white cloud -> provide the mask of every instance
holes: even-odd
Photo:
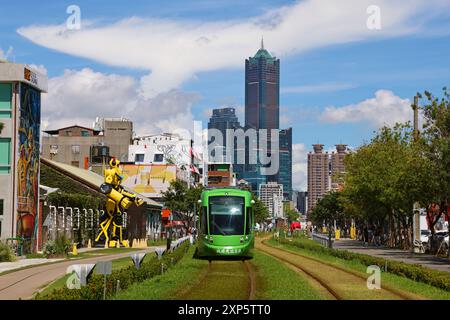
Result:
[[[281,93],[315,93],[332,92],[346,90],[351,89],[356,87],[355,85],[348,83],[322,83],[324,84],[310,85],[295,86],[287,87],[283,87],[280,89]]]
[[[293,159],[292,170],[293,186],[293,190],[298,190],[307,191],[307,151],[304,143],[292,144]]]
[[[290,5],[271,10],[260,16],[246,19],[211,22],[206,22],[189,20],[128,18],[109,25],[100,25],[83,21],[81,30],[67,30],[65,25],[27,26],[18,29],[18,33],[39,45],[69,54],[94,60],[108,65],[148,70],[149,74],[141,78],[143,93],[148,97],[176,88],[185,81],[190,79],[200,72],[231,68],[241,68],[243,58],[255,52],[259,39],[263,34],[267,46],[279,56],[286,56],[325,46],[376,38],[400,36],[421,32],[433,17],[444,12],[450,7],[450,2],[443,0],[411,0],[407,1],[377,0],[377,4],[381,9],[382,30],[369,30],[366,25],[368,17],[366,10],[373,0],[306,0]]]
[[[43,95],[42,112],[42,129],[54,129],[75,124],[90,126],[96,117],[124,117],[133,120],[135,131],[139,133],[152,133],[164,131],[172,131],[177,128],[184,128],[191,129],[193,118],[190,105],[198,99],[198,94],[182,92],[178,90],[173,90],[161,93],[149,100],[139,94],[139,82],[133,77],[95,72],[91,69],[86,68],[81,70],[65,70],[61,76],[50,78],[48,94]]]
[[[320,114],[319,119],[324,122],[335,123],[344,123],[367,122],[377,127],[381,127],[384,125],[392,125],[398,122],[404,122],[410,120],[412,116],[411,105],[411,101],[408,99],[403,99],[395,95],[392,91],[386,90],[378,90],[375,94],[374,98],[367,99],[356,104],[347,105],[342,107],[336,107],[332,106],[328,107]]]

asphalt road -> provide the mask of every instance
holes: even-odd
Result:
[[[87,264],[96,263],[100,261],[107,261],[130,256],[135,252],[127,252],[124,253],[100,256],[78,260],[64,261],[41,266],[34,267],[13,272],[0,276],[0,300],[9,300],[28,299],[32,298],[33,294],[47,284],[66,274],[66,271],[69,266],[75,264]],[[155,248],[150,248],[142,250],[145,252],[153,252]]]

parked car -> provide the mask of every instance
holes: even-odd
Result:
[[[439,238],[439,242],[444,241],[443,248],[444,250],[448,250],[449,246],[449,235],[448,231],[439,231],[435,234],[437,238],[438,240]]]
[[[431,236],[431,231],[429,230],[421,230],[421,233],[420,238],[423,245],[427,244],[429,239],[430,234]]]

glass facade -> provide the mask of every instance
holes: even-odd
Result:
[[[254,56],[247,59],[245,63],[245,123],[246,127],[258,129],[279,129],[279,86],[280,66],[279,59],[272,57],[268,51],[262,48]]]
[[[292,195],[292,128],[280,130],[279,139],[279,146],[280,150],[279,155],[279,164],[280,166],[277,178],[278,183],[283,185],[283,195],[285,199],[291,199]]]
[[[12,84],[10,83],[0,83],[0,118],[11,118],[12,112]]]
[[[11,169],[11,139],[9,138],[0,138],[0,174],[9,174]]]

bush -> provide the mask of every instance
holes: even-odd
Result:
[[[7,244],[0,241],[0,262],[9,262],[14,260],[14,256],[12,248]]]
[[[160,274],[161,270],[161,263],[165,265],[165,270],[178,262],[184,255],[189,245],[189,240],[181,245],[171,253],[163,255],[162,259],[158,260],[156,256],[142,263],[139,270],[132,266],[122,269],[113,271],[111,275],[107,276],[106,291],[106,299],[111,298],[116,292],[117,281],[120,280],[120,290],[127,289],[131,284],[144,281]],[[56,289],[52,292],[44,296],[36,295],[35,299],[40,300],[103,300],[104,276],[93,274],[90,277],[86,286],[82,287],[78,290],[74,289],[68,289],[67,287]]]
[[[317,243],[310,240],[299,240],[291,241],[281,238],[280,239],[281,243],[295,246],[307,250],[329,255],[346,260],[356,260],[367,266],[372,265],[376,265],[382,268],[387,267],[387,272],[411,279],[415,281],[425,283],[450,292],[450,274],[443,271],[429,269],[417,264],[408,264],[403,262],[381,258],[363,254],[355,253],[345,250],[337,250],[324,247]]]
[[[67,238],[65,234],[60,234],[62,235],[58,235],[54,241],[53,240],[47,241],[44,247],[43,253],[47,258],[51,257],[55,257],[66,256],[70,249],[71,243],[69,239]]]

